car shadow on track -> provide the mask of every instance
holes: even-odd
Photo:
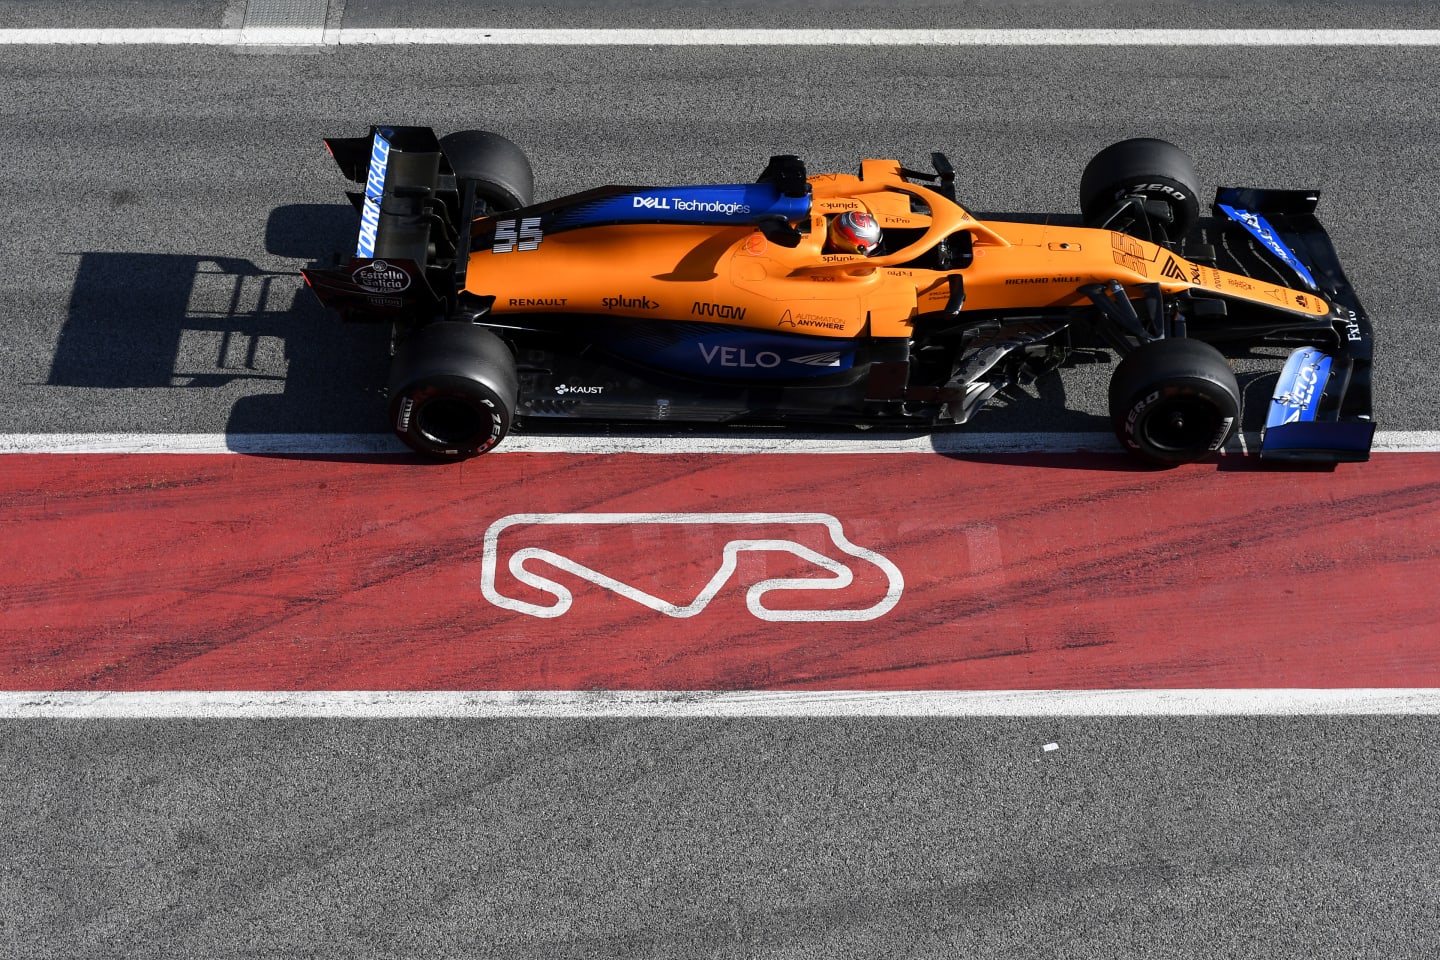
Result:
[[[207,407],[217,392],[236,397],[228,411],[205,412],[203,422],[225,417],[226,433],[318,433],[357,430],[367,414],[382,410],[389,331],[371,328],[341,330],[307,292],[296,269],[267,269],[246,258],[216,254],[81,252],[66,319],[58,337],[46,383],[50,386],[103,390],[173,388],[187,393],[176,403]],[[354,232],[354,210],[340,205],[294,205],[275,209],[267,223],[266,253],[311,262],[323,251],[341,247]]]

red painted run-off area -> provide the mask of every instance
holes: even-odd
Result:
[[[1392,454],[1330,472],[1272,471],[1233,461],[1151,473],[1113,456],[953,458],[930,454],[715,456],[503,454],[461,465],[431,466],[396,460],[306,460],[241,456],[0,456],[1,597],[0,688],[15,690],[281,689],[1021,689],[1221,687],[1440,687],[1440,456]],[[679,620],[533,558],[526,568],[567,586],[574,598],[568,613],[547,620],[493,604],[481,593],[484,535],[512,514],[663,512],[831,514],[852,544],[887,558],[905,577],[894,609],[869,622],[771,622],[747,609],[746,588],[769,578],[831,576],[792,550],[740,552],[735,575],[696,616]],[[867,610],[884,601],[888,580],[881,567],[839,551],[822,525],[768,521],[742,531],[727,525],[512,525],[497,541],[496,591],[541,608],[554,598],[513,578],[507,562],[516,550],[540,547],[682,607],[695,599],[736,537],[787,541],[843,561],[855,574],[850,588],[771,592],[763,605],[776,610]]]

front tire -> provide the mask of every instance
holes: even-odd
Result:
[[[428,457],[441,460],[459,460],[483,454],[500,442],[509,431],[515,415],[518,381],[514,359],[508,347],[492,331],[466,322],[444,321],[423,326],[398,344],[391,368],[389,415],[393,430],[409,447]]]
[[[1191,339],[1166,339],[1143,344],[1119,362],[1109,386],[1109,408],[1118,439],[1133,454],[1151,464],[1170,466],[1199,461],[1221,449],[1235,430],[1240,417],[1240,393],[1236,377],[1225,357],[1214,346]]]
[[[1171,210],[1172,220],[1165,230],[1171,239],[1183,238],[1200,217],[1198,176],[1192,160],[1182,149],[1167,141],[1153,138],[1136,138],[1115,143],[1101,151],[1088,163],[1081,178],[1080,197],[1082,213],[1087,224],[1097,225],[1121,197],[1138,193],[1148,200],[1165,202]]]

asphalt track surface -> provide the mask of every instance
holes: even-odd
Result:
[[[579,720],[8,720],[0,742],[0,956],[1010,957],[1431,957],[1440,952],[1440,771],[1431,716],[1182,718]],[[373,432],[378,421],[384,345],[366,331],[339,330],[301,296],[294,270],[346,242],[354,222],[336,200],[342,185],[316,140],[382,119],[504,130],[535,157],[540,196],[606,183],[747,178],[771,152],[803,152],[814,169],[849,169],[858,156],[950,154],[976,211],[1069,209],[1084,160],[1112,139],[1153,134],[1187,145],[1208,181],[1322,188],[1321,215],[1378,326],[1377,416],[1384,430],[1433,430],[1440,365],[1434,333],[1440,62],[1434,49],[944,49],[386,48],[295,50],[16,47],[0,50],[0,106],[6,130],[0,379],[9,388],[0,433]],[[401,15],[372,2],[347,4],[346,25],[661,26],[705,25],[1434,27],[1431,4],[973,5],[961,16],[940,5],[714,5],[697,21],[676,5],[508,7],[496,12],[410,4]],[[995,413],[981,430],[1102,430],[1104,372],[1082,372]],[[77,11],[6,3],[7,26],[218,25],[237,5],[94,4]]]

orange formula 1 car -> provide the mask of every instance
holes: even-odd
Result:
[[[1209,216],[1201,217],[1194,165],[1178,147],[1156,139],[1127,140],[1098,153],[1079,184],[1083,225],[979,220],[956,202],[953,170],[943,154],[932,154],[933,173],[905,169],[894,160],[865,160],[858,174],[808,174],[796,156],[773,156],[755,183],[665,187],[611,186],[535,204],[530,163],[510,140],[475,130],[437,138],[428,127],[374,127],[368,136],[326,141],[343,172],[365,188],[351,195],[362,218],[354,254],[335,268],[304,271],[319,299],[347,320],[392,323],[396,331],[389,408],[393,429],[416,450],[445,459],[483,454],[503,438],[517,417],[616,421],[795,422],[929,427],[965,423],[997,392],[1068,365],[1120,355],[1110,384],[1110,410],[1120,442],[1145,460],[1167,465],[1198,460],[1219,449],[1238,427],[1241,394],[1228,357],[1272,357],[1281,370],[1266,422],[1262,456],[1326,461],[1365,460],[1374,434],[1370,397],[1371,327],[1314,212],[1315,192],[1221,188]]]

